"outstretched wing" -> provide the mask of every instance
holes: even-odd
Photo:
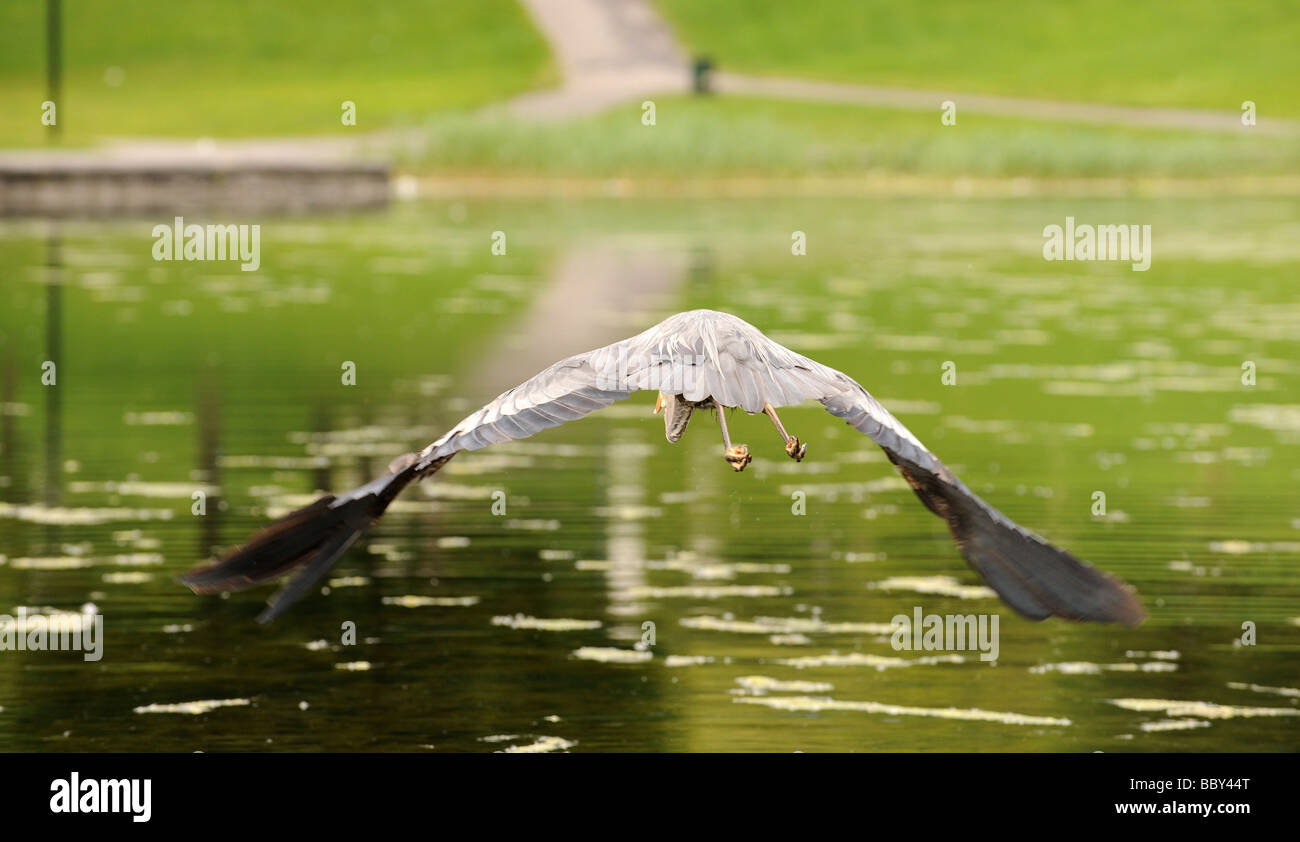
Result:
[[[1039,620],[1052,616],[1078,621],[1121,622],[1136,627],[1146,616],[1140,601],[1130,588],[1018,525],[973,493],[866,390],[846,375],[821,365],[826,391],[818,398],[831,414],[841,418],[880,445],[922,502],[934,513],[944,519],[963,557],[1012,608],[1028,618]]]
[[[476,450],[499,442],[527,437],[543,430],[580,418],[628,397],[639,388],[630,383],[618,366],[620,358],[626,360],[625,341],[570,357],[552,365],[521,384],[503,393],[455,425],[451,430],[418,454],[420,467],[462,450]]]

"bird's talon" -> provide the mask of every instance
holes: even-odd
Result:
[[[724,458],[732,467],[734,471],[738,472],[742,471],[753,460],[747,445],[741,444],[727,449],[724,454]]]
[[[807,444],[801,444],[798,438],[794,436],[787,444],[785,449],[788,455],[797,462],[801,462],[805,455],[807,450]]]

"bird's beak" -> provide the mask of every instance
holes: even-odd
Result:
[[[661,392],[656,405],[656,415],[660,410],[664,410],[665,433],[668,441],[674,443],[678,441],[684,433],[694,409],[693,405],[675,395],[666,395]]]

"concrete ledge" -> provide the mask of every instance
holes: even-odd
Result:
[[[382,207],[389,201],[389,167],[382,163],[276,160],[257,155],[248,160],[229,157],[163,158],[153,162],[107,155],[46,153],[23,156],[0,156],[0,215],[15,216],[87,217],[221,211],[289,214]]]

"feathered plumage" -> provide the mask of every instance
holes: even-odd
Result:
[[[579,418],[647,388],[689,403],[711,401],[719,407],[737,407],[751,413],[816,400],[882,448],[923,503],[946,523],[962,555],[1011,608],[1035,621],[1051,616],[1083,621],[1140,623],[1145,614],[1134,591],[1013,522],[970,491],[913,434],[852,378],[781,346],[741,319],[709,309],[676,314],[637,336],[561,360],[477,410],[423,450],[394,460],[393,473],[337,498],[328,496],[283,518],[222,559],[189,573],[181,580],[199,592],[232,590],[277,577],[305,563],[303,571],[275,595],[260,619],[268,622],[301,597],[376,519],[411,480],[433,474],[457,453],[523,437]]]

